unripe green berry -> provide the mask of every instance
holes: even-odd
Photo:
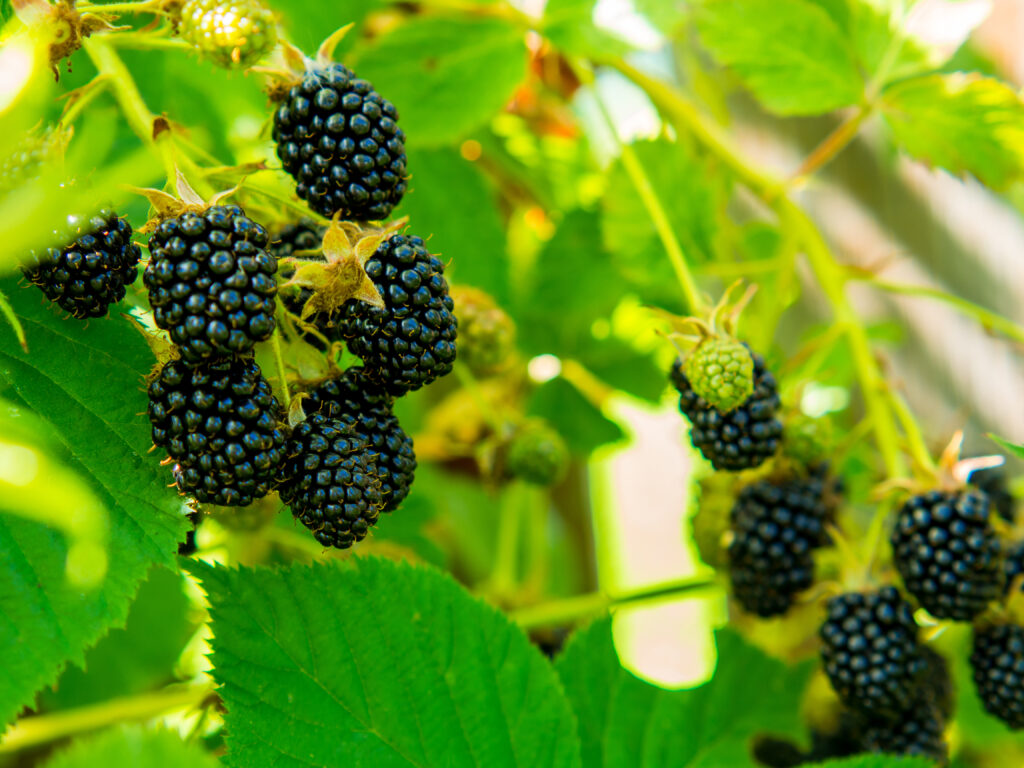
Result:
[[[690,519],[693,542],[702,561],[708,565],[716,568],[723,567],[727,560],[726,550],[723,544],[723,538],[730,526],[730,514],[736,499],[735,478],[729,473],[717,472],[699,480],[697,497],[694,501],[698,508]]]
[[[564,477],[569,461],[569,451],[563,438],[545,422],[537,420],[525,423],[515,434],[509,444],[506,459],[506,472],[511,477],[520,479],[533,484],[546,486],[555,484]]]
[[[743,344],[732,339],[710,338],[701,342],[685,360],[685,373],[695,393],[721,412],[726,413],[741,405],[753,392],[753,377],[754,365],[750,350]]]
[[[277,40],[274,14],[257,0],[189,0],[181,10],[180,35],[204,56],[225,68],[242,68],[252,66],[273,48]]]
[[[786,421],[783,433],[783,451],[784,455],[805,465],[810,466],[828,458],[833,441],[831,423],[827,418],[816,418],[800,415]]]
[[[450,290],[455,306],[455,314],[459,322],[457,346],[459,359],[477,376],[486,376],[496,373],[507,365],[514,352],[516,335],[514,322],[495,302],[491,296],[479,289],[458,285]]]

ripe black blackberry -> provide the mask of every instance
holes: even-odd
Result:
[[[342,331],[351,352],[361,358],[370,378],[381,385],[391,396],[401,396],[451,372],[456,355],[457,322],[442,263],[427,250],[421,238],[397,234],[387,237],[365,264],[365,271],[378,290],[385,304],[383,309],[359,300],[349,300],[343,307]]]
[[[296,180],[298,196],[307,201],[313,211],[329,218],[340,212],[344,219],[379,220],[386,218],[406,192],[407,162],[404,146],[404,135],[397,123],[398,113],[392,104],[377,93],[370,82],[358,78],[346,66],[335,64],[315,64],[307,69],[301,80],[291,88],[274,114],[273,135],[283,167]]]
[[[786,612],[797,594],[812,586],[814,570],[813,550],[829,542],[825,527],[832,515],[831,492],[824,467],[804,477],[760,481],[743,487],[731,512],[732,541],[729,546],[729,570],[734,596],[744,609],[763,617],[775,616]]]
[[[975,683],[980,700],[989,713],[1005,722],[1011,729],[1018,730],[1024,728],[1024,627],[1012,624],[1001,624],[975,629],[972,654],[970,658]]]
[[[290,506],[293,515],[309,528],[321,544],[338,548],[348,548],[365,537],[369,529],[378,520],[383,504],[374,454],[361,436],[342,422],[320,413],[314,413],[294,428],[287,450],[288,457],[282,466],[279,475],[281,499]]]
[[[1003,565],[1004,579],[1004,594],[1008,594],[1015,584],[1017,584],[1024,571],[1024,542],[1019,542],[1009,546],[1004,555]],[[1024,590],[1024,581],[1021,581],[1020,588]]]
[[[1006,473],[1002,466],[972,471],[969,477],[969,483],[987,495],[993,508],[999,516],[1008,522],[1014,522],[1014,517],[1016,502],[1008,487]]]
[[[780,401],[774,376],[766,368],[762,356],[751,352],[754,363],[754,393],[736,408],[726,413],[716,410],[695,393],[683,370],[683,360],[677,359],[670,373],[671,382],[680,394],[680,409],[691,423],[690,439],[715,469],[734,471],[757,467],[776,452],[782,435],[782,425],[775,417]]]
[[[210,359],[250,352],[257,342],[269,339],[275,327],[276,261],[267,251],[268,235],[264,228],[247,217],[240,207],[217,205],[198,212],[188,211],[159,223],[149,241],[151,258],[143,277],[158,326],[168,331],[172,340],[179,348],[183,360],[191,364]]]
[[[78,319],[107,316],[110,305],[124,298],[127,286],[135,281],[141,253],[139,247],[131,241],[132,226],[111,210],[103,210],[90,219],[69,219],[69,232],[65,234],[65,246],[48,248],[32,252],[22,271],[28,280],[42,289],[47,298]]]
[[[999,541],[989,522],[990,506],[987,497],[978,490],[948,491],[936,490],[909,498],[900,510],[891,537],[895,563],[909,592],[936,618],[970,621],[1001,593],[1003,578]]]
[[[846,706],[874,717],[893,716],[907,710],[915,699],[921,674],[925,671],[928,662],[917,640],[918,629],[910,606],[894,587],[884,587],[875,592],[842,594],[829,600],[827,617],[820,630],[823,667],[837,695]]]
[[[268,493],[284,456],[285,435],[278,423],[278,403],[255,361],[250,358],[233,358],[190,366],[179,360],[173,360],[163,365],[149,386],[149,417],[152,424],[152,438],[155,445],[164,449],[176,464],[173,473],[180,492],[193,495],[200,502],[229,506],[245,506]]]
[[[863,746],[867,751],[898,756],[919,756],[929,758],[945,765],[948,759],[948,748],[943,736],[945,723],[940,713],[933,707],[921,704],[894,718],[870,718],[866,720],[863,732]]]
[[[408,495],[417,465],[412,439],[405,433],[392,409],[393,399],[369,380],[363,367],[348,368],[340,377],[325,381],[309,393],[303,401],[303,408],[306,413],[321,413],[352,427],[357,434],[365,440],[370,450],[376,454],[376,463],[384,506],[382,511],[389,512],[396,510]]]

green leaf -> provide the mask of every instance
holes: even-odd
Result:
[[[1016,445],[1000,437],[990,433],[988,436],[1010,454],[1019,458],[1024,459],[1024,445]]]
[[[621,55],[629,51],[630,47],[627,42],[596,26],[594,19],[595,0],[548,0],[544,8],[542,23],[543,34],[560,50],[585,55]]]
[[[396,216],[409,215],[411,222],[411,232],[429,239],[428,246],[450,269],[448,276],[452,281],[474,286],[487,291],[503,306],[508,300],[508,266],[504,228],[497,209],[496,194],[475,164],[465,160],[453,149],[419,149],[412,147],[408,152],[411,173],[410,192],[405,196]]]
[[[307,54],[312,55],[323,41],[330,33],[344,25],[351,23],[356,25],[341,41],[335,51],[335,60],[341,60],[341,55],[349,49],[358,39],[361,26],[367,15],[383,4],[376,0],[334,0],[327,2],[320,0],[287,0],[287,2],[274,2],[270,3],[276,12],[281,14],[284,26],[289,30],[292,42],[302,48]]]
[[[768,110],[781,115],[806,115],[823,113],[859,102],[864,87],[850,46],[832,18],[810,0],[706,0],[698,7],[698,27],[704,44],[721,64],[733,68],[741,80]]]
[[[193,631],[193,625],[189,620],[190,604],[183,590],[184,581],[180,572],[157,566],[142,584],[132,605],[124,629],[114,629],[86,654],[83,667],[69,666],[53,688],[40,696],[40,708],[48,711],[88,705],[117,697],[139,694],[172,680],[174,667]]]
[[[692,265],[714,260],[714,239],[718,232],[717,216],[726,194],[726,180],[721,176],[714,176],[711,167],[695,158],[683,144],[662,140],[634,143],[633,149],[665,211],[687,259]],[[643,299],[661,305],[678,306],[680,299],[678,282],[652,220],[623,164],[619,160],[608,173],[606,194],[602,198],[601,232],[605,248],[611,253],[616,267]]]
[[[914,157],[955,174],[971,174],[990,186],[1000,189],[1024,175],[1024,102],[1010,86],[996,79],[961,73],[953,73],[915,78],[898,83],[885,91],[883,105],[884,115],[898,145]]]
[[[528,409],[529,414],[545,418],[564,438],[571,451],[578,456],[587,456],[598,447],[625,439],[626,435],[618,424],[610,420],[571,384],[562,378],[555,378],[539,386],[531,396]]]
[[[225,706],[229,765],[447,766],[579,766],[572,715],[551,668],[518,628],[497,610],[471,597],[449,577],[431,569],[374,558],[353,558],[348,568],[326,565],[230,570],[196,562],[189,565],[210,597],[214,671]]]
[[[371,80],[382,95],[394,103],[400,113],[400,123],[411,145],[439,145],[457,141],[500,111],[524,77],[526,69],[526,50],[521,29],[501,19],[417,17],[374,40],[358,59],[357,70],[360,75]],[[409,166],[415,180],[417,169]]]
[[[109,520],[106,578],[99,588],[87,592],[69,583],[64,573],[69,548],[62,535],[40,524],[0,515],[0,647],[8,648],[4,674],[0,680],[0,721],[7,722],[44,686],[53,682],[68,661],[82,665],[85,651],[110,628],[124,623],[133,594],[153,563],[174,567],[177,544],[184,537],[187,521],[175,491],[168,489],[169,473],[158,465],[159,456],[146,454],[151,445],[142,380],[154,361],[142,336],[119,316],[82,322],[64,318],[49,304],[42,305],[36,287],[18,287],[14,279],[3,279],[0,283],[26,328],[31,354],[26,355],[8,329],[0,333],[0,376],[27,405],[51,424],[72,459],[72,464],[107,511]]]
[[[614,647],[609,617],[576,632],[555,664],[577,716],[584,768],[663,768],[714,768],[750,765],[748,740],[759,732],[787,734],[800,732],[799,702],[811,665],[789,667],[746,644],[739,636],[727,630],[716,634],[719,661],[713,680],[697,689],[673,691],[659,688],[641,680],[621,666]]]
[[[831,760],[819,763],[807,764],[805,768],[935,768],[936,762],[925,758],[898,757],[887,755],[867,754],[848,758]]]
[[[45,768],[95,768],[99,766],[142,768],[214,768],[218,765],[217,761],[194,744],[187,744],[174,733],[164,730],[146,730],[139,726],[126,726],[108,731],[98,736],[80,740],[48,762]]]

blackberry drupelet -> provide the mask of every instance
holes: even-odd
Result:
[[[174,476],[180,491],[192,495],[200,502],[228,506],[245,506],[268,493],[284,456],[285,435],[278,423],[278,403],[255,361],[249,358],[233,358],[190,366],[178,359],[163,365],[149,386],[149,414],[154,444],[166,450],[169,457],[175,462]]]
[[[340,213],[344,219],[379,220],[386,218],[406,192],[407,164],[403,133],[397,124],[398,114],[393,105],[377,93],[371,84],[340,64],[313,66],[306,71],[301,81],[292,87],[274,114],[273,135],[283,167],[296,180],[298,196],[307,201],[313,211],[327,217]]]
[[[316,251],[321,248],[326,226],[322,226],[312,219],[308,218],[303,218],[281,228],[271,238],[267,249],[275,258],[280,259],[292,256],[300,252]],[[315,254],[305,253],[302,258],[315,258]]]
[[[1016,500],[1008,488],[1006,474],[1003,466],[976,470],[970,474],[968,482],[987,495],[993,508],[999,516],[1008,522],[1013,523],[1015,514]]]
[[[1024,627],[1012,624],[1002,624],[976,629],[974,633],[973,650],[970,660],[975,683],[980,700],[989,713],[1005,722],[1011,729],[1018,730],[1024,728]]]
[[[1019,542],[1008,546],[1004,554],[1003,566],[1004,578],[1004,594],[1008,594],[1024,573],[1024,542]],[[1020,581],[1020,588],[1024,591],[1024,581]]]
[[[928,663],[917,640],[918,629],[910,606],[894,587],[884,587],[876,592],[842,594],[829,600],[827,617],[820,630],[823,667],[840,700],[848,707],[875,717],[896,716],[908,709],[916,697],[919,680]]]
[[[338,548],[348,548],[365,537],[370,527],[377,522],[383,505],[374,454],[361,436],[338,420],[316,412],[294,428],[287,450],[288,457],[281,468],[279,490],[282,501],[289,505],[294,516],[310,529],[321,544]]]
[[[744,344],[731,338],[709,338],[702,341],[684,360],[684,372],[694,391],[712,407],[724,413],[731,411],[749,398],[753,392],[753,362],[749,348]]]
[[[680,395],[680,409],[691,423],[691,440],[715,469],[734,471],[757,467],[777,451],[782,433],[782,425],[775,417],[780,401],[774,376],[765,368],[763,357],[751,352],[754,363],[754,393],[733,411],[723,413],[713,408],[693,390],[683,370],[683,362],[677,358],[669,377]]]
[[[361,358],[370,378],[381,385],[391,396],[399,396],[423,386],[451,372],[456,355],[457,321],[453,312],[454,307],[440,260],[428,252],[421,237],[394,235],[385,240],[365,264],[366,273],[377,288],[385,304],[383,309],[358,300],[349,300],[343,307],[342,331],[351,352]]]
[[[948,748],[943,736],[945,724],[941,715],[933,707],[919,705],[892,719],[867,719],[863,730],[863,746],[867,751],[898,756],[917,756],[926,757],[945,765],[948,759]]]
[[[999,540],[989,522],[990,505],[986,496],[977,490],[949,491],[936,490],[910,498],[901,508],[891,538],[894,560],[907,589],[925,609],[938,618],[969,621],[1000,595],[1003,579]]]
[[[137,267],[141,255],[140,248],[131,241],[132,229],[129,223],[107,209],[88,219],[69,219],[68,245],[33,251],[23,269],[26,278],[41,289],[48,299],[79,319],[106,316],[110,306],[124,298],[127,286],[134,282],[138,274]]]
[[[303,408],[306,413],[321,413],[352,427],[357,434],[364,439],[371,451],[376,454],[376,464],[384,506],[382,511],[390,512],[398,508],[409,493],[417,465],[412,439],[405,433],[392,409],[393,399],[370,381],[361,367],[348,368],[340,377],[324,381],[303,400]]]
[[[200,212],[187,212],[160,222],[149,241],[151,258],[143,277],[158,326],[168,331],[172,340],[180,349],[182,359],[191,364],[210,359],[250,352],[257,342],[269,339],[275,327],[276,261],[267,251],[268,237],[263,227],[249,219],[238,206],[214,206]]]
[[[822,469],[804,478],[760,481],[743,487],[731,512],[732,540],[729,547],[729,570],[734,596],[743,608],[762,617],[776,616],[786,612],[797,594],[812,586],[814,570],[813,550],[829,542],[825,527],[832,514],[831,502],[826,496],[826,471]]]

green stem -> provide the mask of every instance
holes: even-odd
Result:
[[[174,38],[161,37],[146,33],[120,33],[111,37],[110,43],[120,48],[126,48],[134,50],[167,50],[188,51],[192,50],[192,46],[182,40]]]
[[[24,329],[20,321],[9,302],[7,296],[2,292],[0,292],[0,311],[11,326],[24,352],[28,353],[28,347],[27,340]]]
[[[870,105],[866,104],[858,108],[856,112],[846,119],[813,150],[789,179],[789,186],[797,186],[829,162],[843,150],[856,137],[863,122],[872,114],[873,110]]]
[[[704,303],[697,284],[689,268],[685,253],[674,231],[664,206],[648,175],[631,144],[623,141],[619,135],[613,119],[602,98],[592,71],[588,68],[577,64],[573,67],[580,81],[589,86],[599,111],[614,141],[619,148],[622,163],[646,210],[662,243],[682,291],[686,303],[692,315],[701,315],[704,310]]]
[[[699,596],[702,592],[719,587],[719,583],[712,577],[703,576],[652,586],[615,596],[602,592],[597,592],[555,600],[520,609],[511,613],[511,618],[524,629],[571,624],[613,609],[636,606],[669,598],[686,599]]]
[[[214,694],[214,686],[210,684],[196,685],[175,685],[156,692],[110,700],[93,705],[55,713],[23,718],[7,730],[0,745],[0,754],[11,753],[127,721],[147,720],[172,711],[200,706],[206,699]]]
[[[937,473],[937,467],[924,439],[921,429],[912,414],[904,398],[897,392],[890,388],[887,392],[891,407],[901,424],[906,435],[910,454],[919,469],[928,477],[935,477]]]
[[[69,95],[79,94],[75,100],[69,104],[61,116],[60,120],[63,125],[70,125],[95,98],[105,92],[109,79],[100,74],[88,84]]]
[[[86,2],[80,2],[76,4],[76,9],[81,12],[116,14],[135,13],[156,13],[160,10],[162,3],[158,0],[144,0],[141,2],[132,2],[101,4],[97,4]]]
[[[997,331],[1008,338],[1020,343],[1024,343],[1024,327],[998,314],[967,300],[940,290],[921,286],[892,283],[879,280],[873,276],[860,273],[850,273],[849,278],[867,281],[873,286],[882,290],[903,295],[930,298],[945,302],[959,310],[963,314],[975,320],[987,329]]]
[[[494,565],[492,572],[485,586],[487,592],[499,598],[506,597],[512,593],[517,583],[521,523],[525,506],[524,502],[526,488],[524,483],[516,482],[506,488],[502,501],[497,536]]]

